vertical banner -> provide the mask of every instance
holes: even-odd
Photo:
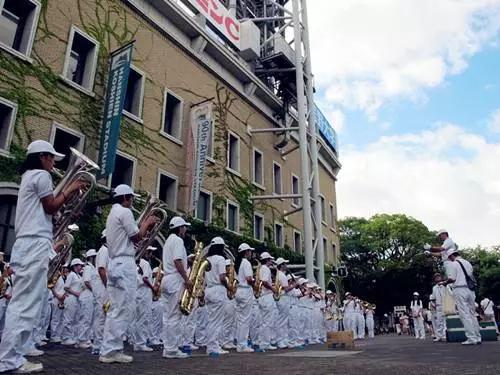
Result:
[[[132,55],[133,42],[111,53],[109,67],[110,65],[107,88],[104,107],[103,122],[101,130],[101,135],[98,164],[101,172],[98,175],[98,179],[105,178],[114,172],[114,168],[116,153],[120,132],[120,126],[125,98]]]
[[[187,151],[187,161],[186,165],[187,179],[187,184],[189,193],[188,206],[188,211],[193,213],[197,206],[199,196],[203,181],[206,161],[211,146],[212,132],[212,105],[209,101],[202,104],[194,106],[191,110],[190,117],[190,124]]]

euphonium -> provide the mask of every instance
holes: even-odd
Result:
[[[189,280],[193,286],[191,291],[187,288],[183,291],[180,303],[180,309],[183,314],[188,315],[192,312],[196,299],[203,293],[205,272],[210,269],[210,262],[202,255],[203,245],[201,242],[196,242],[195,249],[195,256],[189,276]]]
[[[72,246],[74,242],[74,237],[68,231],[62,234],[60,239],[57,239],[57,242],[64,239],[64,244],[62,249],[60,251],[49,263],[49,267],[47,277],[48,288],[51,289],[54,287],[60,277],[61,277],[63,265],[68,262],[68,261],[71,256],[71,252]]]
[[[260,274],[261,264],[259,260],[255,259],[257,265],[255,269],[255,275],[254,290],[254,294],[255,298],[259,298],[260,297],[262,293],[263,283],[260,277]]]
[[[138,226],[140,227],[142,223],[146,220],[151,216],[155,216],[159,218],[159,222],[149,229],[147,233],[139,242],[135,244],[136,254],[135,256],[136,260],[141,259],[149,246],[151,246],[155,239],[162,226],[167,220],[167,213],[165,209],[166,205],[156,198],[150,195],[149,194],[146,204],[141,213],[138,219]]]
[[[77,192],[71,195],[67,201],[62,205],[60,209],[53,217],[53,236],[54,240],[61,238],[67,227],[75,221],[82,213],[87,197],[96,185],[96,177],[90,172],[99,170],[98,165],[85,155],[73,148],[70,148],[71,154],[68,167],[63,176],[58,170],[53,171],[58,175],[62,175],[62,178],[54,190],[54,196],[58,195],[68,186],[78,180],[86,181],[87,185],[83,187]]]

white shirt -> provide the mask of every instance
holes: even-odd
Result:
[[[492,315],[494,314],[493,305],[494,305],[492,301],[487,298],[484,298],[480,303],[485,315]]]
[[[277,278],[279,281],[282,287],[285,288],[289,286],[288,280],[284,272],[278,270],[277,273]]]
[[[84,268],[83,273],[83,281],[86,282],[90,283],[92,290],[92,294],[95,296],[100,296],[104,290],[104,287],[96,269],[91,263],[87,263]]]
[[[345,314],[353,313],[355,309],[355,301],[353,300],[348,300],[344,301],[344,310]]]
[[[268,266],[264,265],[262,265],[260,269],[260,277],[261,281],[266,282],[268,282],[271,286],[272,284],[272,277],[271,272]],[[261,295],[263,295],[272,294],[273,292],[269,289],[263,286]]]
[[[206,258],[210,263],[211,267],[210,271],[205,273],[205,277],[207,288],[219,285],[221,285],[220,275],[226,273],[225,258],[219,255],[213,255]]]
[[[246,258],[243,258],[240,265],[238,272],[238,280],[239,284],[237,285],[244,287],[248,287],[247,277],[249,277],[253,278],[253,272],[251,264]]]
[[[455,261],[449,262],[449,272],[448,277],[454,280],[453,287],[467,287],[467,283],[465,275],[458,261],[462,264],[469,276],[473,274],[473,268],[471,264],[466,260],[460,257],[456,257]]]
[[[106,236],[109,254],[110,259],[121,256],[135,256],[135,248],[131,238],[139,232],[139,229],[135,221],[131,210],[119,204],[113,204],[112,208],[106,222]]]
[[[53,232],[52,215],[47,214],[43,208],[41,199],[53,194],[53,181],[48,171],[36,169],[27,171],[23,174],[19,191],[16,211],[15,224],[15,228],[16,238],[27,236],[34,236],[46,238],[52,240],[53,238]]]
[[[65,282],[64,287],[69,289],[73,291],[74,292],[81,293],[84,289],[84,284],[83,279],[79,274],[78,276],[75,272],[71,271],[68,275]]]
[[[104,245],[102,245],[97,253],[96,260],[96,269],[103,268],[106,270],[108,269],[109,257],[109,253],[108,248]]]
[[[178,236],[175,233],[170,234],[165,243],[163,249],[163,255],[162,253],[164,271],[165,275],[178,274],[181,281],[183,281],[182,277],[178,272],[174,262],[176,260],[181,260],[184,267],[187,271],[187,255],[183,240]]]
[[[152,281],[152,270],[150,265],[148,261],[142,258],[141,258],[139,262],[138,270],[139,272],[139,267],[140,267],[142,271],[142,275],[138,272],[138,287],[143,287],[150,288],[144,283],[143,279],[144,277],[148,278],[151,283]]]
[[[442,261],[444,262],[448,261],[448,257],[447,254],[448,250],[454,249],[457,250],[457,247],[453,240],[451,238],[447,238],[443,243],[441,247],[445,249],[445,250],[441,252]]]
[[[413,317],[417,317],[423,308],[423,304],[421,300],[412,300],[410,304],[410,306],[412,313]]]
[[[432,290],[433,292],[431,293],[435,296],[435,300],[436,306],[442,306],[444,301],[445,288],[447,288],[443,285],[434,285]]]
[[[53,288],[54,292],[57,296],[61,297],[65,294],[64,285],[65,287],[65,282],[62,276],[60,276]]]

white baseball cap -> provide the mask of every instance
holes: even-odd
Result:
[[[436,299],[434,295],[432,293],[429,298],[431,300],[435,300]]]
[[[292,279],[292,275],[290,274],[287,275],[287,280],[291,280]]]
[[[287,260],[281,257],[280,257],[276,260],[275,264],[276,262],[276,266],[277,264],[278,266],[284,263],[287,264],[289,263],[289,260]]]
[[[217,236],[219,237],[215,237],[212,239],[210,244],[213,245],[225,245],[225,243],[223,239],[224,238]]]
[[[298,283],[297,281],[298,285],[303,285],[303,284],[308,282],[308,280],[304,278],[299,278]]]
[[[274,260],[275,258],[271,256],[269,252],[263,252],[260,256],[260,258],[261,260],[270,259]]]
[[[188,259],[193,258],[196,256],[194,253],[192,253],[187,256]]]
[[[440,229],[437,234],[437,236],[439,236],[444,233],[448,233],[449,232],[445,229]]]
[[[230,259],[225,259],[225,264],[226,266],[230,266],[232,263]]]
[[[85,255],[87,259],[88,258],[94,256],[98,255],[97,254],[96,250],[94,249],[89,249],[86,253]]]
[[[73,223],[74,224],[70,224],[68,227],[69,230],[72,231],[79,231],[79,227],[78,225]]]
[[[117,186],[116,186],[114,190],[113,196],[115,197],[125,195],[132,195],[138,197],[139,195],[134,193],[133,189],[129,186],[125,184],[121,184]]]
[[[104,229],[101,233],[101,238],[105,238],[106,236],[106,232],[107,234],[106,229]]]
[[[251,251],[255,250],[255,249],[251,247],[246,243],[242,243],[238,248],[238,252],[244,252],[242,251],[253,250]]]
[[[53,145],[46,141],[40,140],[36,140],[29,144],[27,148],[27,154],[44,153],[49,153],[53,155],[54,155],[55,160],[58,161],[62,160],[65,156],[66,155],[56,152],[53,146]]]
[[[148,245],[147,250],[153,251],[157,250],[157,247],[153,246],[149,246]]]
[[[70,267],[72,267],[76,265],[83,265],[81,266],[86,265],[78,258],[76,258],[72,260],[70,264]]]
[[[446,255],[448,258],[452,255],[459,252],[458,249],[452,248],[453,249],[449,249],[446,253]]]
[[[190,226],[191,224],[185,221],[182,217],[178,216],[174,216],[170,221],[169,226],[170,229],[174,229],[183,226]]]
[[[332,294],[334,293],[330,290],[328,290],[327,289],[326,294],[330,295],[328,294]]]
[[[418,292],[414,292],[413,295],[415,296],[419,296],[419,293]]]
[[[159,267],[154,267],[152,271],[152,273],[158,273],[160,271]]]

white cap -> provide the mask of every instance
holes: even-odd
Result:
[[[70,224],[68,227],[69,230],[72,231],[79,231],[79,226],[76,224]]]
[[[414,296],[419,296],[419,293],[418,292],[414,292],[413,295]]]
[[[211,241],[210,245],[225,245],[225,243],[222,237],[214,237]]]
[[[429,298],[431,300],[435,300],[436,299],[434,295],[432,293]]]
[[[449,249],[446,253],[447,258],[448,258],[452,255],[459,252],[458,249],[452,248],[453,249]]]
[[[98,255],[97,254],[96,250],[94,249],[89,249],[86,253],[85,255],[87,259],[88,258],[94,256]]]
[[[160,269],[158,268],[160,267],[154,267],[152,271],[152,273],[158,273]]]
[[[316,284],[312,283],[308,283],[307,282],[306,287],[310,288],[314,288],[314,285]]]
[[[290,274],[287,275],[287,280],[291,280],[292,279],[292,275]]]
[[[121,184],[115,187],[113,195],[114,197],[126,195],[133,195],[137,197],[139,195],[134,193],[133,189],[129,186],[125,184]]]
[[[196,256],[194,253],[192,253],[187,256],[188,259],[193,258]]]
[[[153,251],[157,250],[157,247],[152,246],[148,246],[146,250],[150,250]]]
[[[345,296],[351,295],[351,292],[347,292],[346,291]]]
[[[327,290],[326,293],[327,295],[332,294],[334,293],[330,290]]]
[[[101,238],[105,238],[106,236],[106,232],[107,234],[106,229],[104,229],[101,233]]]
[[[274,260],[275,258],[271,256],[269,252],[263,252],[260,256],[260,258],[261,260],[270,259]]]
[[[298,285],[303,285],[303,284],[308,282],[308,280],[304,278],[299,278],[298,283],[297,281]]]
[[[81,266],[86,265],[78,258],[76,258],[72,260],[70,264],[70,267],[72,267],[76,265],[83,265]]]
[[[437,236],[439,236],[444,233],[448,233],[449,232],[445,229],[440,229],[437,234]]]
[[[53,146],[53,145],[46,141],[40,140],[36,140],[29,144],[27,148],[27,154],[44,153],[49,153],[53,155],[54,155],[56,161],[58,161],[62,160],[65,156],[66,155],[56,152]]]
[[[191,224],[185,221],[182,217],[178,216],[174,216],[170,221],[169,226],[170,229],[174,229],[183,226],[190,226]]]
[[[5,255],[5,253],[0,251],[0,256]]]
[[[275,263],[277,264],[275,265],[279,265],[278,266],[285,263],[286,264],[290,263],[288,262],[290,261],[285,259],[281,257],[277,259]]]
[[[225,259],[225,264],[226,266],[230,266],[232,263],[230,259]]]
[[[69,266],[69,263],[65,263],[63,266],[63,268],[69,268],[70,264]]]
[[[242,243],[238,248],[238,252],[244,252],[242,251],[253,250],[251,251],[255,250],[255,249],[251,247],[246,243]]]

